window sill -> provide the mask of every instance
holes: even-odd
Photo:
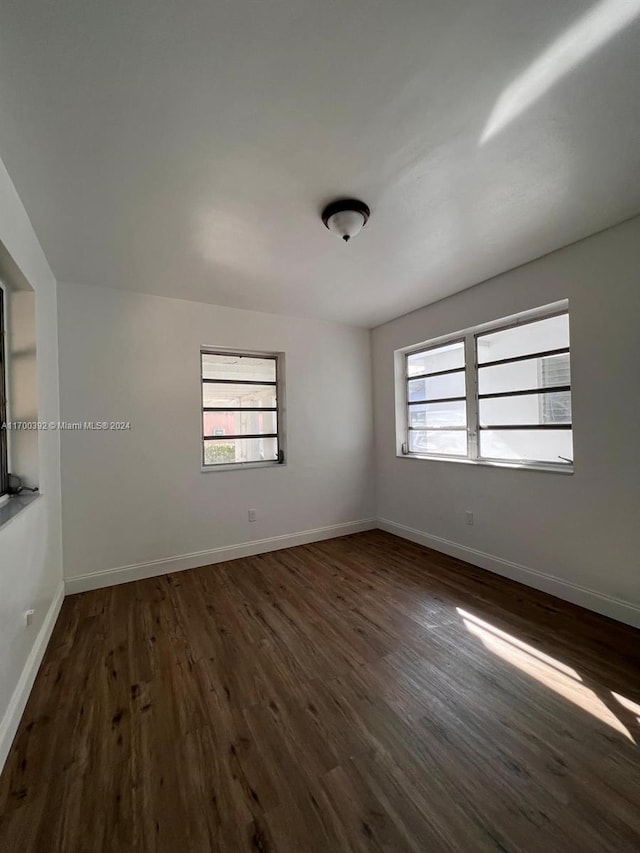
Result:
[[[17,517],[22,511],[26,509],[40,498],[42,494],[38,493],[21,494],[9,496],[7,500],[0,505],[0,529],[2,529]]]
[[[286,467],[286,462],[269,461],[267,461],[240,463],[235,463],[201,466],[201,473],[208,473],[218,471],[241,470],[263,468],[281,468]]]
[[[534,464],[525,464],[516,462],[480,460],[462,458],[396,453],[396,458],[435,462],[455,463],[473,466],[497,468],[504,468],[525,471],[534,471],[560,474],[565,475],[574,473],[574,468],[572,465]]]

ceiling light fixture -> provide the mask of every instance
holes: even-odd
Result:
[[[322,220],[327,228],[347,242],[357,235],[367,223],[370,215],[369,207],[361,201],[353,199],[339,199],[326,206],[322,213]]]

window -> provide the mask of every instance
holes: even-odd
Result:
[[[6,394],[6,385],[7,381],[6,374],[5,345],[5,290],[0,286],[0,498],[8,493],[8,431],[5,425],[7,417]]]
[[[281,375],[282,356],[277,354],[235,353],[202,349],[201,354],[203,467],[255,464],[278,464],[284,461],[281,422]]]
[[[407,355],[408,453],[467,456],[467,425],[465,359],[465,341],[460,340]]]
[[[571,467],[573,461],[569,337],[569,317],[565,310],[524,315],[509,323],[504,321],[463,333],[450,340],[402,353],[405,365],[406,413],[401,420],[402,454],[537,466]]]

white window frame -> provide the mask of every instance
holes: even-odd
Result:
[[[396,454],[397,458],[451,462],[485,466],[547,471],[572,474],[574,469],[574,463],[526,460],[505,460],[479,456],[479,410],[477,340],[481,335],[504,330],[569,313],[568,300],[558,302],[470,328],[453,334],[441,336],[416,345],[396,350],[395,355],[396,419]],[[413,377],[409,377],[407,366],[409,356],[454,343],[464,342],[465,395],[467,420],[467,456],[462,455],[409,452],[409,415],[408,382]],[[544,356],[550,351],[543,351],[526,355],[526,359]]]
[[[258,468],[286,467],[285,394],[285,353],[279,352],[259,351],[201,345],[199,349],[200,373],[200,463],[201,472],[206,473],[214,471],[237,470],[242,470]],[[203,405],[202,390],[206,381],[202,375],[202,358],[203,354],[213,354],[253,358],[273,359],[275,363],[276,383],[258,383],[262,384],[274,384],[276,388],[276,435],[279,458],[246,462],[233,462],[217,464],[204,464],[204,457],[205,438],[203,413],[207,410]],[[214,436],[221,439],[230,436]],[[237,384],[247,384],[240,381]]]

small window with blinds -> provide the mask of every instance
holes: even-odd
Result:
[[[478,386],[478,426],[479,438],[478,459],[566,465],[573,462],[569,338],[569,318],[567,312],[476,335]]]
[[[281,406],[283,387],[283,355],[276,353],[229,352],[203,349],[201,353],[202,427],[202,464],[204,469],[281,464],[284,458]]]
[[[465,362],[465,344],[462,340],[408,354],[406,358],[407,412],[408,429],[407,446],[409,453],[422,453],[449,456],[463,456],[467,454],[467,428]]]

